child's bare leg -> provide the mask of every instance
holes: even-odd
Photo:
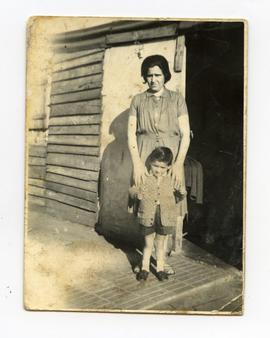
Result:
[[[143,252],[142,269],[143,270],[149,271],[150,261],[150,259],[152,251],[153,245],[154,245],[155,233],[144,236],[146,237],[145,238],[145,244]]]
[[[168,248],[169,250],[169,242],[168,244],[169,235],[166,235],[164,241],[164,258],[166,261],[166,258],[169,253]]]
[[[155,244],[156,248],[157,266],[157,272],[162,271],[164,271],[164,240],[165,240],[167,236],[163,235],[156,234],[156,239]]]

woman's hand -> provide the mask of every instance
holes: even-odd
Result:
[[[184,176],[183,170],[184,172],[184,168],[183,164],[177,163],[177,162],[173,164],[171,170],[172,180],[174,188],[174,189],[178,190],[182,193],[183,192],[185,192]]]
[[[134,182],[137,187],[144,183],[145,177],[146,173],[147,175],[147,170],[144,164],[140,161],[134,163],[133,174]]]

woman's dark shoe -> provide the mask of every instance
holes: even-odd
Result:
[[[136,274],[140,272],[140,266],[139,265],[135,265],[133,269],[133,272]]]
[[[168,279],[168,275],[167,273],[163,271],[158,271],[156,275],[159,281],[163,281]]]
[[[137,280],[139,281],[143,280],[146,281],[148,277],[149,273],[149,272],[145,270],[140,270],[142,271],[138,272],[137,276]]]
[[[174,275],[175,273],[175,271],[172,266],[167,263],[165,263],[164,266],[164,272],[168,275]]]

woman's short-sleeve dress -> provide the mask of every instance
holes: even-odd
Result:
[[[175,159],[178,153],[181,140],[181,134],[180,136],[178,117],[182,115],[188,114],[187,107],[184,98],[178,93],[164,88],[162,94],[158,97],[147,91],[134,96],[131,103],[130,112],[130,116],[137,116],[137,140],[139,155],[144,164],[149,155],[156,147],[165,146],[171,149]],[[185,199],[179,203],[179,215],[184,216],[187,212],[187,206],[186,199]]]

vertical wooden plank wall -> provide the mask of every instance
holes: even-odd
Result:
[[[51,101],[51,109],[49,121],[45,181],[46,193],[46,203],[48,211],[77,223],[94,226],[97,216],[97,195],[99,167],[100,126],[101,120],[101,89],[102,85],[104,49],[94,49],[87,51],[82,51],[58,56],[55,69],[52,78]]]

